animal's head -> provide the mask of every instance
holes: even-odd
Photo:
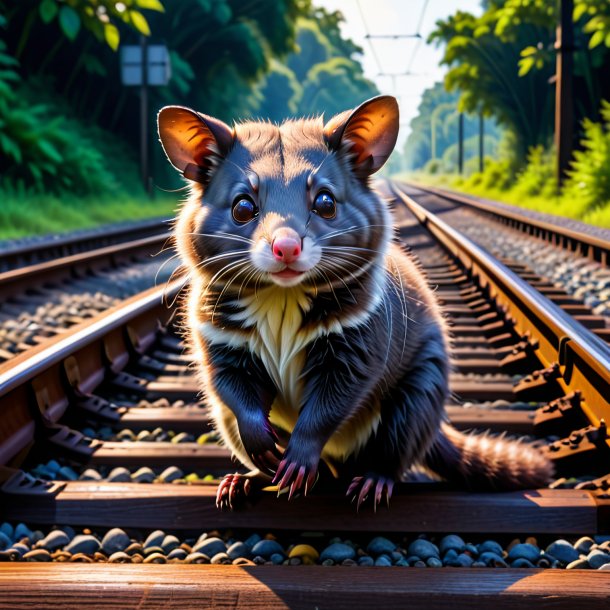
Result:
[[[369,176],[382,167],[394,148],[398,132],[398,107],[394,97],[382,96],[367,101],[356,109],[339,114],[324,124],[321,118],[287,121],[280,126],[262,122],[247,122],[230,127],[221,121],[186,108],[173,106],[163,108],[158,115],[159,136],[170,163],[191,182],[192,193],[179,215],[177,234],[181,253],[191,268],[199,270],[209,281],[240,286],[273,282],[281,286],[331,284],[355,276],[379,259],[389,239],[390,221],[386,204],[369,189]]]

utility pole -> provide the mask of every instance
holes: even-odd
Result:
[[[556,172],[558,189],[562,186],[570,163],[573,147],[574,118],[573,113],[573,65],[574,39],[573,22],[574,0],[559,0],[559,21],[557,29],[555,48],[557,53],[556,64],[556,93],[555,124],[555,141],[557,152],[557,165]]]
[[[464,158],[464,116],[462,112],[459,113],[458,130],[458,170],[459,174],[463,174]]]
[[[142,35],[140,39],[141,55],[141,68],[142,72],[141,76],[140,99],[140,155],[141,177],[142,183],[146,192],[150,195],[149,172],[148,129],[148,104],[148,41],[146,36]]]
[[[479,172],[483,173],[484,169],[484,119],[483,112],[480,112],[479,115]]]

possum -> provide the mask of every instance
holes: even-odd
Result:
[[[323,463],[341,481],[357,506],[389,500],[395,483],[417,466],[470,488],[512,489],[542,486],[551,477],[551,463],[533,447],[520,441],[458,432],[448,424],[443,405],[448,395],[449,333],[440,308],[417,261],[396,241],[390,204],[374,190],[370,178],[388,160],[397,140],[399,120],[398,104],[392,96],[378,96],[325,122],[322,117],[273,123],[253,120],[232,125],[181,106],[164,107],[158,114],[159,137],[170,163],[187,179],[191,193],[178,214],[175,230],[178,251],[190,277],[185,307],[185,325],[213,425],[232,454],[251,471],[250,475],[228,474],[218,488],[217,505],[235,507],[251,492],[254,474],[292,496],[308,494]]]

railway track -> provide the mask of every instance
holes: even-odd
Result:
[[[0,273],[23,267],[29,266],[90,251],[154,236],[167,236],[170,219],[157,218],[136,223],[127,223],[112,227],[82,231],[62,236],[35,238],[26,241],[0,244]]]
[[[319,489],[309,498],[289,501],[266,491],[244,512],[221,512],[215,508],[216,477],[238,467],[211,434],[187,355],[175,330],[172,304],[183,281],[141,291],[0,363],[0,534],[0,560],[0,606],[81,607],[90,602],[105,606],[149,607],[230,604],[236,607],[357,607],[417,605],[444,608],[450,602],[474,608],[504,607],[518,602],[539,607],[593,608],[606,606],[610,580],[606,569],[592,570],[610,562],[610,447],[605,428],[610,412],[610,349],[604,339],[582,325],[556,294],[539,290],[535,280],[520,276],[395,186],[392,193],[400,238],[416,253],[444,306],[452,328],[454,348],[449,415],[456,426],[514,432],[537,438],[556,464],[558,478],[550,488],[507,493],[469,493],[420,477],[399,486],[389,510],[357,513],[334,488]],[[361,571],[325,567],[333,564],[389,566]]]
[[[61,239],[62,246],[45,247],[39,256],[34,256],[33,245],[23,246],[18,250],[28,259],[46,258],[58,252],[76,250],[76,252],[0,272],[0,362],[7,360],[56,334],[61,333],[82,320],[96,315],[120,300],[158,282],[163,283],[176,267],[165,249],[169,238],[166,222],[155,221],[138,225],[129,232],[125,229],[111,231],[107,238],[96,232],[92,240],[74,237]],[[121,242],[92,248],[100,242],[111,242],[121,240]],[[10,252],[8,262],[15,261],[16,252]],[[1,267],[8,261],[0,255]]]

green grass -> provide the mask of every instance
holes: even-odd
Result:
[[[393,176],[393,179],[417,182],[421,184],[446,188],[480,197],[550,214],[571,218],[596,226],[610,228],[610,202],[604,203],[593,209],[587,206],[586,201],[577,197],[572,193],[567,193],[560,196],[547,191],[544,195],[529,195],[523,185],[518,183],[506,189],[496,188],[482,184],[472,177],[468,178],[462,177],[457,174],[431,174],[424,172],[407,172]]]
[[[63,233],[78,229],[92,228],[100,225],[131,220],[141,220],[149,218],[173,216],[181,197],[177,194],[158,194],[154,200],[127,194],[109,196],[76,198],[72,196],[51,196],[32,193],[18,193],[0,190],[0,239],[11,239],[34,235]]]

